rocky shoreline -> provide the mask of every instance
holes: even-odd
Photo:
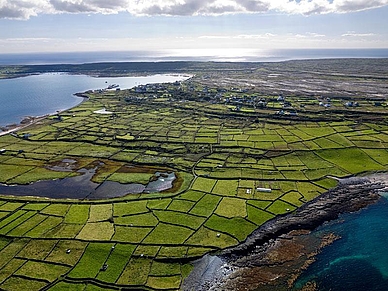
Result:
[[[245,242],[237,246],[227,249],[216,255],[208,255],[195,262],[194,270],[185,281],[183,286],[183,290],[269,290],[289,290],[291,284],[299,275],[301,271],[314,261],[315,255],[319,253],[322,248],[336,240],[336,236],[332,235],[316,238],[308,235],[312,230],[326,222],[337,218],[342,213],[356,211],[378,201],[381,197],[378,192],[388,189],[388,173],[376,173],[368,176],[340,179],[337,187],[328,191],[300,208],[294,213],[279,217],[266,223],[249,236]],[[308,290],[314,290],[314,286],[307,286]]]
[[[0,128],[0,136],[8,134],[16,131],[21,130],[31,125],[43,120],[49,116],[50,116],[48,113],[47,115],[39,116],[28,116],[24,118],[23,119],[19,124],[12,124],[1,127]]]

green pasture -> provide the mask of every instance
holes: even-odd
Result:
[[[216,252],[243,242],[251,233],[267,221],[294,211],[299,207],[337,185],[336,178],[377,171],[386,171],[388,164],[388,128],[386,121],[379,119],[374,122],[354,122],[351,118],[321,121],[315,119],[311,111],[302,119],[272,118],[281,105],[271,101],[272,107],[263,109],[245,106],[239,111],[231,111],[237,106],[220,103],[215,105],[197,98],[185,103],[175,99],[168,85],[154,94],[161,98],[149,98],[147,94],[126,90],[90,94],[90,99],[63,114],[63,122],[50,118],[10,135],[0,136],[0,148],[5,150],[0,156],[0,290],[24,290],[26,285],[31,290],[121,290],[133,289],[154,290],[179,290],[184,279],[192,269],[191,261],[210,252]],[[29,185],[39,181],[75,177],[79,179],[86,170],[94,173],[91,181],[98,187],[104,182],[126,184],[147,184],[155,180],[155,172],[175,172],[177,177],[172,188],[164,191],[97,200],[53,199],[2,195],[1,186],[18,184]],[[290,98],[295,108],[313,107],[316,97]],[[116,116],[103,116],[92,112],[104,107],[115,112]],[[193,87],[194,93],[202,93],[203,85],[197,82]],[[138,103],[124,100],[128,95],[142,98]],[[216,88],[209,88],[209,92],[218,92]],[[238,90],[225,96],[242,93]],[[188,84],[182,83],[182,88],[188,88]]]

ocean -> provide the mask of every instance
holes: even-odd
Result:
[[[325,233],[334,233],[341,237],[331,245],[325,248],[316,258],[317,260],[303,273],[296,283],[295,290],[299,290],[307,281],[316,281],[319,291],[341,291],[345,290],[360,291],[384,291],[388,290],[388,253],[386,250],[388,243],[388,199],[382,198],[379,202],[355,213],[350,213],[342,215],[337,220],[327,223],[320,227],[311,234],[314,235]]]
[[[213,49],[209,50],[203,49],[184,49],[171,51],[167,50],[163,51],[118,51],[112,52],[108,51],[96,52],[47,53],[9,54],[0,54],[0,65],[8,65],[59,64],[63,63],[74,64],[100,62],[133,62],[176,61],[221,61],[262,62],[272,62],[301,59],[320,59],[343,58],[388,58],[388,49],[275,49],[271,50],[265,49],[236,49],[226,48],[224,49]]]
[[[83,92],[90,89],[100,89],[105,88],[111,84],[118,84],[121,89],[130,88],[141,84],[154,83],[173,82],[184,79],[187,77],[174,75],[157,75],[142,77],[99,78],[82,75],[71,75],[57,73],[53,74],[44,74],[12,79],[0,79],[0,126],[4,126],[12,124],[17,124],[24,118],[28,116],[40,116],[48,114],[52,114],[75,106],[81,102],[83,98],[72,95],[78,92]]]

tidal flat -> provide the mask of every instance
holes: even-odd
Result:
[[[280,219],[288,223],[308,205],[321,201],[311,213],[319,213],[331,203],[330,195],[341,179],[379,172],[383,176],[388,167],[387,81],[388,77],[388,59],[347,59],[279,62],[275,63],[204,63],[188,62],[140,64],[129,63],[53,66],[22,66],[12,69],[0,68],[11,73],[9,77],[51,71],[109,76],[124,76],[130,74],[167,73],[193,75],[188,80],[171,83],[141,85],[125,90],[92,90],[81,93],[89,99],[76,107],[46,118],[27,127],[0,137],[0,183],[5,187],[13,185],[33,185],[39,181],[60,181],[79,176],[79,169],[92,169],[90,181],[99,185],[110,183],[146,185],[161,179],[168,180],[171,173],[176,173],[170,189],[152,190],[135,194],[112,195],[99,199],[74,199],[72,189],[61,189],[65,196],[58,199],[43,198],[32,195],[22,197],[3,192],[0,199],[0,254],[4,258],[0,263],[0,289],[13,290],[28,285],[33,290],[121,290],[133,288],[147,290],[190,290],[195,287],[184,278],[193,278],[193,262],[207,254],[228,256],[232,258],[241,254],[239,250],[267,225]],[[250,245],[255,249],[266,248],[268,244],[259,240]],[[286,233],[287,226],[279,232],[273,231],[273,239]],[[256,287],[254,274],[250,274],[249,287]],[[339,209],[319,223],[336,216]],[[102,110],[111,114],[97,114]],[[369,203],[355,203],[360,207]],[[356,210],[349,206],[346,211]]]

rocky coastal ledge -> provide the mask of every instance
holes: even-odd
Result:
[[[272,290],[276,285],[276,290],[288,290],[301,271],[314,261],[314,257],[324,247],[337,239],[335,235],[327,235],[323,237],[313,237],[308,235],[311,231],[325,222],[338,218],[339,214],[347,212],[353,212],[372,204],[382,197],[378,193],[388,189],[388,173],[377,173],[368,176],[340,179],[337,187],[332,189],[306,204],[293,213],[272,220],[266,223],[247,238],[245,242],[237,246],[225,250],[216,256],[208,255],[195,262],[195,267],[193,271],[185,281],[183,286],[183,290]],[[314,286],[306,286],[306,290],[314,290]]]

